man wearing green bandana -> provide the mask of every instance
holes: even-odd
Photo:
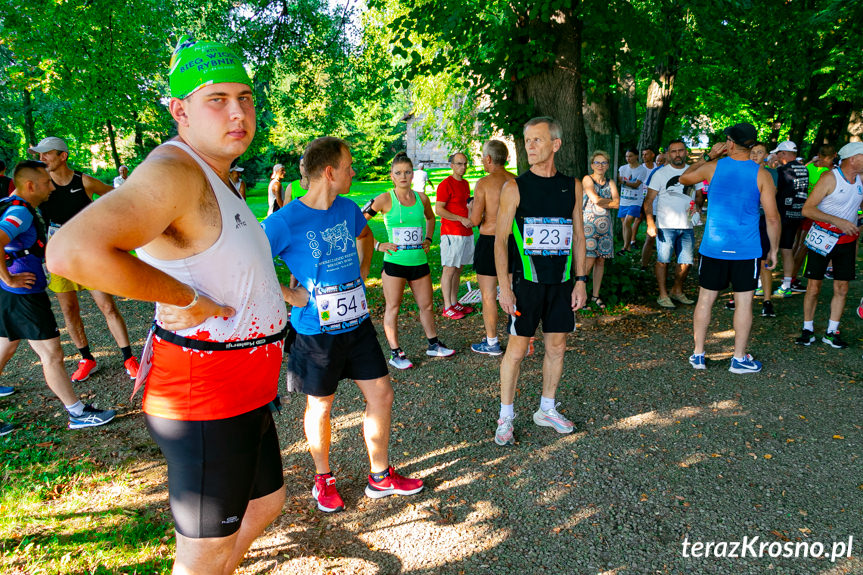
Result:
[[[236,569],[252,542],[280,512],[285,498],[278,438],[269,407],[276,397],[287,317],[283,297],[272,263],[268,240],[244,201],[233,193],[228,174],[233,161],[246,151],[255,133],[255,111],[250,78],[239,56],[225,45],[182,37],[174,52],[170,69],[170,112],[177,125],[178,136],[155,149],[121,186],[62,227],[48,246],[47,263],[52,271],[101,291],[156,303],[156,321],[144,349],[135,391],[146,383],[142,406],[148,429],[167,459],[169,496],[175,524],[177,544],[174,574],[229,574]]]

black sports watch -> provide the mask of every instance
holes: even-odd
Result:
[[[588,276],[586,275],[582,275],[580,276],[575,276],[574,280],[576,281],[574,282],[578,282],[580,281],[586,283],[588,279]]]
[[[704,160],[707,161],[712,161],[712,159],[709,153],[710,152],[705,152],[705,154],[703,156]]]

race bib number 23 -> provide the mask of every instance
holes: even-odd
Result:
[[[544,256],[569,255],[571,248],[573,232],[573,226],[572,219],[564,218],[528,218],[524,218],[524,255]]]

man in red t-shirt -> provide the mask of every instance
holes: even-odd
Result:
[[[450,319],[460,319],[475,310],[469,306],[463,306],[458,303],[458,291],[462,266],[473,263],[474,248],[472,227],[467,206],[470,195],[470,186],[464,178],[467,168],[467,158],[465,154],[455,152],[449,159],[453,174],[445,179],[438,185],[435,207],[435,212],[441,219],[441,260],[442,264],[441,289],[444,301],[444,309],[442,315]]]

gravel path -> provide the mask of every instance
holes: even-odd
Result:
[[[279,420],[288,498],[283,515],[254,546],[241,573],[309,574],[314,573],[574,573],[818,574],[863,573],[863,486],[861,432],[863,323],[847,310],[842,332],[853,348],[836,351],[820,343],[808,348],[793,345],[802,317],[802,295],[776,302],[777,319],[754,318],[751,352],[766,365],[762,374],[736,375],[727,372],[732,344],[731,313],[716,307],[707,347],[708,371],[695,373],[685,360],[691,351],[691,306],[670,311],[635,305],[625,315],[583,319],[579,332],[570,338],[559,399],[562,412],[577,422],[576,433],[564,436],[533,424],[531,417],[539,402],[542,346],[523,365],[516,405],[516,446],[501,448],[492,441],[498,409],[498,359],[472,354],[467,347],[482,332],[480,315],[440,325],[441,339],[460,353],[452,360],[421,357],[424,343],[416,315],[402,314],[402,345],[417,367],[393,375],[396,392],[391,458],[400,472],[425,478],[427,487],[420,495],[372,501],[362,495],[368,465],[361,435],[362,397],[354,384],[342,383],[335,405],[332,462],[348,510],[332,516],[315,511],[309,493],[313,470],[302,432],[303,398],[288,397]],[[101,402],[126,406],[126,415],[102,434],[79,434],[73,440],[103,441],[103,459],[120,467],[160,458],[145,432],[140,414],[128,405],[128,381],[117,373],[120,359],[97,334],[105,325],[85,300],[93,347],[105,351],[103,372],[85,385]],[[829,554],[833,542],[845,542],[854,537],[853,556],[838,559],[773,557],[720,558],[683,557],[683,542],[738,542],[755,537],[768,544],[824,543]],[[18,353],[4,378],[39,390],[31,353]],[[142,338],[151,307],[134,302],[121,302],[136,340]],[[815,327],[823,329],[830,288],[826,285]],[[849,309],[863,291],[859,281],[852,284]]]

